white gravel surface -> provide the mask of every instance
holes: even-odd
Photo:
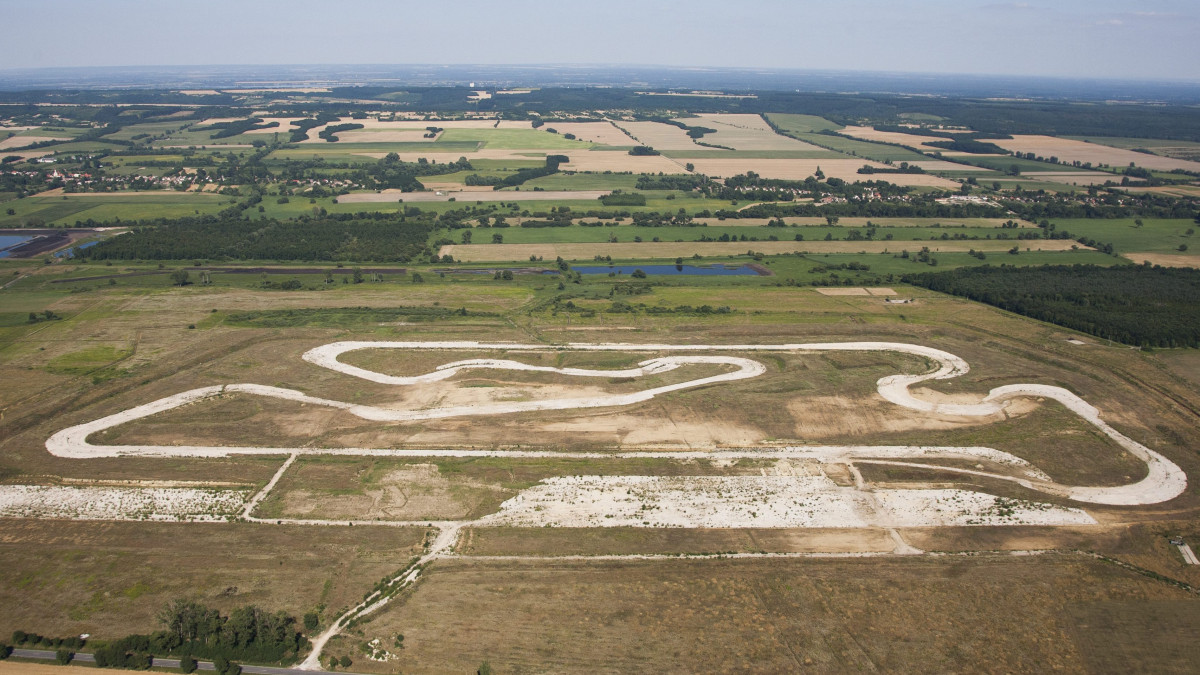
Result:
[[[918,527],[1021,524],[1048,525],[1096,524],[1083,510],[998,498],[987,494],[960,490],[880,489],[869,492],[838,485],[826,477],[764,476],[575,476],[548,479],[501,504],[500,511],[475,523],[480,526],[747,528],[829,528]]]
[[[54,518],[80,520],[149,520],[222,521],[239,513],[248,495],[242,491],[181,488],[137,488],[0,485],[0,517]]]

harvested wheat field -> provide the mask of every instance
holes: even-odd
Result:
[[[710,114],[678,120],[691,126],[707,127],[718,130],[713,134],[707,134],[700,140],[706,143],[729,147],[739,151],[775,151],[826,152],[823,148],[776,133],[758,114]]]
[[[558,256],[568,260],[592,261],[596,255],[611,256],[616,259],[673,259],[677,257],[706,256],[728,256],[745,254],[748,250],[773,255],[802,252],[817,253],[878,253],[917,250],[926,245],[932,252],[1007,251],[1015,244],[1032,251],[1066,251],[1079,244],[1070,240],[1030,240],[1019,242],[1008,240],[980,240],[976,241],[899,242],[893,241],[810,241],[799,242],[774,241],[743,242],[661,242],[619,243],[495,244],[445,245],[439,251],[439,255],[449,255],[462,262],[507,261],[528,261],[531,255],[551,260]]]
[[[596,172],[611,171],[616,172],[629,171],[635,173],[686,173],[683,164],[661,155],[651,156],[636,156],[619,151],[589,150],[591,151],[569,152],[570,162],[561,166],[562,171],[589,171]]]
[[[69,140],[64,138],[45,136],[15,136],[0,140],[0,150],[6,150],[12,148],[23,147],[37,143],[44,142]]]
[[[1123,256],[1139,264],[1144,263],[1165,267],[1181,267],[1200,268],[1200,255],[1159,254],[1151,253],[1130,253]]]
[[[1028,135],[1017,135],[1011,139],[988,141],[1011,151],[1027,153],[1031,152],[1044,157],[1057,157],[1062,161],[1070,163],[1076,161],[1098,165],[1102,164],[1114,167],[1125,167],[1132,163],[1143,168],[1168,171],[1176,169],[1182,169],[1190,171],[1200,171],[1200,162],[1188,161],[1163,157],[1092,143],[1048,136]]]
[[[693,150],[704,149],[694,142],[683,129],[667,124],[656,122],[628,122],[622,121],[615,124],[643,145],[649,146],[661,151],[670,150]]]
[[[879,180],[902,186],[924,186],[948,189],[958,189],[959,183],[928,174],[859,174],[858,170],[865,165],[880,168],[887,168],[883,164],[860,159],[697,159],[690,160],[694,165],[696,172],[718,177],[727,177],[752,171],[766,178],[790,180],[802,180],[814,175],[818,168],[828,177],[834,177],[851,182]]]
[[[612,146],[627,146],[636,145],[635,141],[612,122],[556,122],[551,126],[561,134],[572,134],[583,141]]]
[[[272,122],[278,122],[278,126],[262,129],[252,129],[243,133],[247,134],[262,134],[285,133],[289,133],[297,128],[292,126],[291,122],[299,120],[301,118],[268,118],[264,117],[261,124],[268,124]]]
[[[944,141],[948,139],[931,136],[924,136],[895,132],[880,131],[871,127],[857,126],[851,126],[841,129],[839,133],[857,138],[861,140],[906,146],[925,152],[941,152],[945,149],[927,145],[929,143]]]

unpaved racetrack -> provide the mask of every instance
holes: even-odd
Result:
[[[543,371],[578,377],[640,376],[697,363],[734,365],[735,371],[628,394],[506,402],[415,410],[399,410],[323,399],[285,388],[253,384],[218,385],[187,391],[57,432],[46,441],[46,447],[55,456],[77,458],[128,456],[224,456],[239,454],[289,454],[296,453],[399,456],[550,456],[556,454],[537,451],[469,450],[457,449],[412,451],[404,449],[227,447],[218,446],[92,445],[87,441],[90,435],[119,425],[227,393],[240,392],[341,409],[365,419],[389,422],[475,416],[490,416],[542,410],[561,410],[622,406],[647,401],[663,393],[756,377],[766,370],[753,359],[730,356],[668,356],[642,361],[637,369],[615,371],[547,368],[506,360],[476,359],[445,364],[431,373],[410,377],[390,376],[342,363],[337,357],[346,352],[365,349],[423,350],[491,350],[532,351],[550,349],[585,351],[750,353],[754,352],[889,351],[927,358],[939,366],[926,374],[886,376],[877,382],[878,395],[898,406],[935,415],[988,416],[1001,412],[1011,398],[1030,397],[1056,400],[1148,465],[1147,477],[1135,483],[1116,487],[1061,486],[1044,480],[1020,478],[951,467],[938,468],[965,475],[995,478],[1083,502],[1117,505],[1157,504],[1180,495],[1187,486],[1186,474],[1170,460],[1118,432],[1102,420],[1098,410],[1065,388],[1023,383],[996,388],[974,403],[935,403],[915,397],[909,388],[924,381],[951,379],[969,371],[966,361],[945,351],[918,345],[883,342],[865,342],[759,345],[572,344],[559,347],[509,343],[447,342],[335,342],[307,351],[303,358],[308,362],[355,377],[402,387],[445,379],[461,371],[478,368]],[[904,458],[928,453],[924,449],[837,446],[697,452],[640,453],[611,453],[602,456],[618,457],[624,454],[681,459],[732,457],[822,458],[826,461],[889,456]],[[891,460],[858,459],[866,463],[905,464]],[[971,448],[948,449],[969,454]]]

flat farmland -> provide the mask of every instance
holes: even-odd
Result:
[[[832,131],[841,130],[842,126],[824,118],[813,115],[778,113],[767,113],[766,118],[786,132],[791,133],[814,133],[824,131]]]
[[[1119,168],[1127,166],[1132,163],[1144,168],[1167,171],[1175,169],[1183,169],[1189,171],[1200,171],[1200,162],[1189,161],[1136,152],[1100,144],[1047,136],[1029,135],[1016,135],[1012,139],[990,141],[1001,147],[1014,152],[1034,153],[1044,157],[1056,156],[1061,161],[1071,162],[1076,161]]]
[[[548,132],[543,129],[489,129],[447,128],[439,137],[435,144],[444,142],[455,143],[473,142],[490,149],[531,150],[571,150],[577,152],[591,148],[593,144],[580,140],[568,140],[561,135]]]
[[[380,192],[358,193],[343,195],[338,198],[339,203],[350,204],[375,203],[392,203],[402,201],[406,203],[447,202],[452,200],[498,202],[554,201],[569,200],[596,200],[605,195],[609,194],[610,190],[586,191],[495,191],[489,190],[473,190],[462,192],[447,192],[440,194],[436,192],[403,192],[399,190],[385,190]]]
[[[835,227],[848,228],[858,228],[873,224],[881,228],[907,228],[911,227],[928,228],[1000,228],[1007,222],[1016,222],[1020,228],[1034,228],[1038,226],[1032,222],[1011,218],[889,218],[839,217]],[[722,219],[716,218],[698,218],[694,220],[709,226],[738,227],[762,227],[767,225],[771,219],[763,218]],[[825,218],[805,217],[783,217],[782,220],[788,225],[796,225],[804,227],[824,226],[828,223]],[[788,232],[782,229],[779,233]]]
[[[895,132],[880,131],[871,127],[859,126],[849,126],[840,130],[840,133],[866,141],[906,146],[924,152],[944,152],[943,148],[927,145],[927,143],[945,141],[946,139],[933,136],[924,136]]]
[[[15,215],[0,215],[0,226],[19,226],[35,219],[47,224],[68,225],[91,218],[101,222],[119,218],[124,221],[162,217],[180,217],[202,213],[214,213],[229,206],[230,198],[210,193],[166,191],[154,191],[142,193],[77,193],[69,195],[34,196],[8,203]]]
[[[658,122],[633,122],[622,121],[614,123],[642,145],[649,146],[661,151],[702,149],[687,134],[683,129],[675,126]]]
[[[1190,161],[1200,161],[1200,143],[1177,140],[1113,137],[1099,137],[1065,136],[1066,139],[1103,145],[1128,150],[1142,149],[1161,156]]]
[[[612,122],[555,122],[546,126],[556,129],[561,134],[572,134],[581,140],[596,144],[620,147],[636,145],[636,142]]]
[[[802,152],[821,151],[819,147],[776,133],[763,119],[760,115],[750,114],[704,114],[694,118],[689,118],[678,120],[686,124],[716,129],[716,134],[706,134],[700,141],[730,147],[739,151],[797,151]]]
[[[897,241],[812,241],[702,242],[576,243],[445,245],[440,250],[438,255],[449,255],[464,262],[527,262],[531,256],[540,256],[549,261],[559,257],[573,261],[591,261],[598,255],[628,260],[689,258],[695,255],[706,257],[739,255],[751,250],[771,255],[805,252],[816,253],[866,253],[898,252],[903,248],[919,251],[917,244],[926,245],[934,252],[966,252],[971,249],[992,252],[1006,251],[1016,245],[1023,251],[1068,251],[1079,244],[1066,240],[982,240],[976,241],[901,242]]]
[[[637,174],[654,174],[658,173],[679,174],[684,168],[684,163],[661,155],[653,156],[633,156],[626,152],[614,151],[592,150],[590,151],[573,151],[567,152],[570,162],[561,166],[561,170],[600,172],[608,171],[617,172],[631,172]]]
[[[406,601],[385,609],[362,627],[363,638],[339,639],[330,645],[330,654],[355,653],[357,641],[405,634],[405,648],[387,665],[355,661],[369,672],[465,672],[486,660],[499,672],[593,672],[600,661],[613,671],[732,672],[975,670],[1088,672],[1099,665],[1184,672],[1194,651],[1187,636],[1200,628],[1200,615],[1189,593],[1081,556],[984,556],[960,559],[621,561],[440,561]],[[1124,629],[1113,631],[1102,617],[1137,607],[1137,621],[1120,621]]]
[[[178,597],[188,597],[225,611],[250,603],[299,615],[326,604],[331,612],[354,603],[381,578],[406,564],[410,556],[419,551],[424,529],[381,527],[361,531],[356,528],[323,528],[317,537],[310,528],[231,523],[195,524],[56,521],[51,528],[39,520],[6,519],[0,537],[0,599],[6,610],[0,613],[0,631],[22,630],[53,634],[89,632],[105,639],[158,629],[157,610]]]
[[[859,174],[857,170],[867,165],[883,169],[886,165],[860,159],[697,159],[691,160],[697,172],[718,177],[727,177],[752,171],[766,178],[775,178],[789,180],[803,180],[815,174],[818,168],[828,177],[836,177],[849,182],[880,180],[903,186],[922,186],[946,189],[958,189],[959,183],[935,176],[924,174]]]
[[[1119,183],[1122,177],[1110,173],[1094,171],[1085,171],[1073,172],[1059,171],[1037,172],[1030,171],[1021,174],[1034,180],[1056,182],[1076,186],[1103,185],[1110,182]],[[1131,177],[1130,182],[1136,184],[1145,181]]]

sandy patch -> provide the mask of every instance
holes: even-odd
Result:
[[[220,520],[239,512],[247,497],[243,491],[181,488],[137,488],[7,485],[0,487],[0,516],[31,518],[66,518],[80,520]]]
[[[549,479],[503,503],[499,512],[477,522],[481,526],[756,528],[846,528],[1040,524],[1045,525],[1097,524],[1085,511],[1016,500],[1004,500],[991,495],[961,490],[922,490],[884,489],[867,492],[851,487],[841,487],[825,476],[575,476]]]
[[[498,493],[504,491],[497,486],[467,479],[447,480],[435,464],[414,464],[388,473],[377,483],[364,488],[362,494],[333,495],[305,490],[292,490],[282,496],[283,512],[292,517],[319,517],[337,520],[383,520],[460,519],[469,515],[477,499],[469,499],[466,490],[481,490]]]
[[[446,191],[439,195],[437,191],[425,192],[405,192],[390,189],[377,193],[359,193],[343,195],[338,198],[339,203],[386,203],[402,201],[406,203],[427,202],[443,202],[451,200],[498,202],[544,201],[575,200],[596,200],[612,191],[480,191],[476,190],[466,191]]]
[[[742,255],[751,250],[769,255],[787,254],[799,252],[819,253],[898,253],[903,250],[914,252],[927,245],[931,252],[966,252],[972,249],[988,252],[1009,250],[1014,244],[1032,251],[1068,251],[1074,246],[1083,247],[1071,240],[1014,240],[940,241],[933,242],[861,241],[769,241],[747,242],[654,242],[526,244],[458,244],[443,246],[438,255],[451,255],[454,259],[466,262],[503,261],[513,262],[528,261],[531,255],[542,256],[548,261],[560,256],[571,261],[592,261],[596,255],[607,255],[624,259],[671,259],[696,255],[704,257]]]
[[[1115,148],[1099,144],[1047,136],[1030,135],[1022,136],[1018,135],[1009,140],[999,140],[989,141],[1010,151],[1027,153],[1031,152],[1047,158],[1054,156],[1065,162],[1079,161],[1096,165],[1103,164],[1114,167],[1127,167],[1131,162],[1140,167],[1167,171],[1175,169],[1183,169],[1191,171],[1200,171],[1200,162],[1175,159]]]
[[[717,129],[716,133],[707,134],[699,140],[706,143],[728,147],[741,151],[772,151],[827,152],[823,148],[776,133],[758,114],[703,114],[695,118],[684,118],[677,120],[689,125]]]

